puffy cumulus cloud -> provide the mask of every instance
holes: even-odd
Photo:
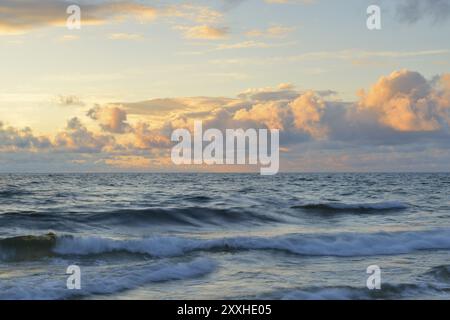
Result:
[[[352,167],[363,170],[378,169],[384,167],[374,163],[381,158],[376,154],[386,153],[381,159],[391,159],[388,163],[391,168],[425,168],[426,156],[433,152],[433,170],[442,166],[449,159],[450,135],[450,74],[444,74],[428,80],[417,72],[401,70],[380,78],[366,91],[361,91],[358,101],[346,102],[330,99],[328,95],[331,91],[297,91],[292,84],[286,83],[273,88],[251,89],[235,98],[196,97],[190,98],[157,99],[133,103],[114,103],[102,106],[96,106],[87,113],[98,124],[101,130],[90,130],[77,118],[70,119],[65,128],[51,137],[42,137],[33,134],[31,130],[0,126],[0,149],[7,153],[64,154],[71,164],[91,168],[99,163],[104,166],[123,169],[130,169],[155,167],[167,160],[173,142],[169,140],[174,129],[186,128],[192,131],[194,120],[203,120],[203,129],[212,128],[223,129],[234,128],[279,128],[285,166],[300,169],[299,161],[312,170],[323,165],[326,170],[338,170],[351,171]],[[395,163],[419,154],[422,158],[409,166]]]
[[[430,19],[433,23],[442,22],[446,20],[450,17],[450,0],[403,0],[398,3],[396,10],[397,15],[401,21],[409,23],[415,23],[423,19]]]
[[[450,86],[450,75],[442,75],[427,81],[420,73],[404,70],[400,70],[379,79],[367,92],[361,91],[357,102],[344,102],[337,100],[329,100],[329,96],[335,94],[333,90],[317,91],[300,91],[290,84],[282,84],[273,88],[250,89],[240,94],[237,99],[221,106],[196,112],[185,112],[178,110],[166,120],[166,124],[173,128],[191,128],[194,119],[203,119],[205,126],[217,128],[281,128],[281,145],[303,143],[307,141],[319,141],[342,142],[354,145],[398,145],[424,141],[444,143],[449,134]]]
[[[279,129],[286,133],[299,135],[307,136],[313,139],[326,139],[334,120],[340,122],[344,120],[346,110],[340,105],[333,102],[325,101],[318,92],[311,91],[307,91],[303,93],[297,93],[295,98],[290,100],[285,100],[258,102],[250,108],[245,108],[237,110],[232,119],[240,121],[250,121],[254,123],[254,127],[261,123],[265,127],[273,129]]]
[[[419,131],[437,131],[443,128],[448,122],[448,111],[450,104],[448,99],[448,88],[446,88],[446,74],[442,79],[443,87],[441,92],[431,81],[427,81],[420,73],[403,70],[394,72],[388,76],[382,78],[374,85],[370,89],[367,93],[361,91],[361,99],[359,103],[360,110],[365,111],[371,111],[374,115],[381,123],[398,131],[408,132]]]
[[[127,112],[125,109],[112,105],[101,106],[97,105],[87,112],[87,116],[96,121],[99,125],[102,131],[107,133],[114,134],[115,147],[133,153],[134,151],[158,149],[167,149],[171,146],[170,135],[172,131],[172,123],[166,121],[163,127],[152,128],[148,122],[139,121],[134,124],[127,123]],[[172,119],[173,125],[177,125],[176,120]]]
[[[94,120],[98,121],[99,124],[103,131],[120,134],[128,132],[133,129],[131,127],[127,122],[127,114],[125,110],[121,108],[114,106],[103,106],[105,107],[97,106],[93,107],[87,112],[87,116]]]
[[[436,89],[436,93],[435,95],[436,101],[439,107],[439,108],[446,118],[446,119],[450,119],[450,114],[449,116],[450,109],[449,104],[450,106],[450,74],[444,74],[441,76],[439,76],[433,79],[433,85]]]
[[[57,133],[54,139],[53,147],[56,151],[60,151],[84,153],[89,153],[107,151],[112,151],[114,148],[115,141],[114,137],[95,133],[88,130],[81,122],[78,118],[72,118],[67,123],[67,125],[64,131]]]
[[[323,119],[327,106],[325,102],[313,92],[309,91],[296,99],[289,104],[293,113],[295,127],[306,132],[311,136],[315,138],[321,139],[326,137],[328,133],[328,129],[326,125],[323,124]]]
[[[30,128],[27,127],[22,129],[18,129],[13,127],[7,127],[0,121],[0,150],[3,152],[8,152],[24,150],[30,150],[35,151],[41,149],[47,149],[51,147],[51,142],[47,137],[39,136],[35,136]]]
[[[258,103],[254,105],[248,110],[244,108],[239,110],[234,114],[233,119],[239,121],[250,121],[256,123],[264,124],[265,127],[272,129],[278,129],[282,130],[288,128],[291,121],[288,120],[292,118],[291,114],[291,110],[289,109],[287,104],[279,101],[269,101],[262,103]]]
[[[170,134],[171,129],[167,130],[159,129],[151,129],[148,123],[140,122],[136,124],[133,130],[134,139],[133,143],[135,147],[140,149],[167,148],[171,147]]]
[[[20,151],[37,152],[65,152],[88,153],[106,151],[112,151],[117,147],[115,143],[114,137],[106,135],[98,134],[88,130],[81,122],[78,118],[73,118],[68,121],[64,130],[57,132],[53,137],[49,136],[39,136],[34,134],[31,129],[27,127],[22,129],[18,129],[13,127],[5,127],[0,121],[0,149],[4,152],[16,152]]]

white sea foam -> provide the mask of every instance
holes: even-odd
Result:
[[[162,262],[155,265],[142,264],[135,266],[131,265],[126,268],[114,266],[110,267],[99,272],[88,267],[84,267],[82,277],[81,290],[67,290],[65,287],[65,278],[57,277],[53,274],[37,274],[28,277],[12,278],[0,282],[0,299],[65,299],[77,296],[89,296],[93,294],[108,294],[115,293],[130,289],[138,288],[147,283],[151,283],[175,280],[181,280],[199,277],[213,272],[217,266],[215,261],[207,258],[197,258],[188,262],[171,263],[167,262]]]
[[[265,238],[261,237],[235,237],[215,239],[199,239],[176,237],[153,237],[135,240],[116,240],[104,238],[83,238],[63,237],[58,239],[54,252],[63,255],[85,255],[119,251],[124,251],[132,253],[145,254],[156,257],[180,256],[190,252],[201,250],[279,250],[301,255],[322,256],[365,256],[402,254],[421,250],[450,249],[450,229],[437,229],[426,231],[396,232],[386,233],[345,233],[318,235],[290,234],[282,236]]]

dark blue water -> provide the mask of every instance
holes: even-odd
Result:
[[[168,299],[237,298],[278,299],[395,299],[450,298],[450,174],[281,174],[271,177],[252,174],[60,174],[48,175],[2,174],[0,180],[0,299],[66,299],[75,298]],[[82,290],[67,290],[65,269],[70,265],[78,265],[82,271]],[[377,264],[381,269],[382,290],[369,290],[366,286],[366,267]]]

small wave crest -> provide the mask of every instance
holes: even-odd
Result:
[[[145,223],[172,224],[199,226],[207,224],[220,225],[224,223],[240,223],[248,221],[253,223],[258,222],[274,222],[279,220],[271,216],[264,214],[259,214],[252,212],[246,212],[227,209],[221,209],[202,207],[186,207],[182,208],[159,208],[137,209],[127,209],[90,214],[86,219],[89,221],[96,221],[115,222],[123,224]]]
[[[434,279],[440,282],[446,283],[450,283],[450,265],[440,265],[442,266],[437,266],[433,268],[424,275],[430,276]]]
[[[44,256],[52,255],[52,251],[56,244],[57,236],[53,233],[47,233],[49,234],[39,236],[31,235],[13,237],[2,239],[0,239],[0,259],[5,260],[31,260],[40,258]]]
[[[12,198],[18,196],[33,194],[31,192],[17,187],[8,187],[6,188],[0,189],[0,198],[6,198],[4,199]]]
[[[163,226],[185,226],[189,227],[214,226],[222,226],[225,224],[242,224],[247,223],[253,225],[284,221],[283,217],[272,215],[268,213],[261,213],[252,211],[228,209],[221,209],[195,206],[193,207],[171,208],[161,208],[125,209],[86,213],[78,213],[56,214],[45,212],[16,212],[3,214],[3,217],[11,221],[22,220],[26,217],[28,222],[36,220],[40,222],[45,219],[48,223],[53,221],[67,225],[72,223],[112,225],[129,226],[140,226],[144,225]]]
[[[330,203],[312,203],[300,205],[293,206],[292,208],[297,209],[301,209],[309,211],[332,212],[369,212],[399,210],[403,210],[408,208],[408,205],[402,202],[398,201],[385,201],[387,202],[369,203],[355,203],[351,204],[343,203],[335,202],[337,203],[328,202]]]
[[[436,295],[443,294],[440,290],[429,285],[423,284],[384,284],[381,290],[369,290],[363,287],[340,286],[332,287],[324,287],[297,289],[278,291],[273,292],[262,295],[262,298],[270,299],[293,300],[361,300],[384,299],[395,299],[412,297],[414,296],[423,294]]]

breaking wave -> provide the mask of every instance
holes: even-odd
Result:
[[[0,240],[0,251],[5,258],[5,252],[13,258],[35,258],[39,256],[58,255],[92,255],[119,252],[125,252],[135,254],[142,254],[154,257],[167,257],[180,256],[197,251],[262,250],[272,250],[307,256],[336,256],[340,257],[386,255],[404,254],[421,250],[450,250],[450,229],[436,229],[436,230],[422,231],[379,233],[345,233],[316,235],[308,234],[291,234],[273,237],[233,237],[213,239],[202,239],[168,236],[158,236],[136,239],[117,240],[108,238],[90,237],[57,236],[53,234],[37,237],[32,236],[11,238]]]
[[[127,268],[119,267],[110,268],[106,271],[101,273],[84,269],[84,276],[90,280],[82,282],[81,290],[68,290],[60,284],[66,282],[64,280],[55,279],[53,275],[37,275],[33,277],[25,278],[14,278],[6,280],[0,283],[0,300],[5,299],[11,300],[22,299],[65,299],[88,296],[98,294],[110,294],[140,287],[145,284],[151,283],[182,280],[200,277],[208,274],[212,272],[216,269],[217,265],[215,261],[207,258],[197,258],[187,262],[170,263],[166,262],[155,265],[144,264]],[[27,288],[22,290],[19,288]]]

